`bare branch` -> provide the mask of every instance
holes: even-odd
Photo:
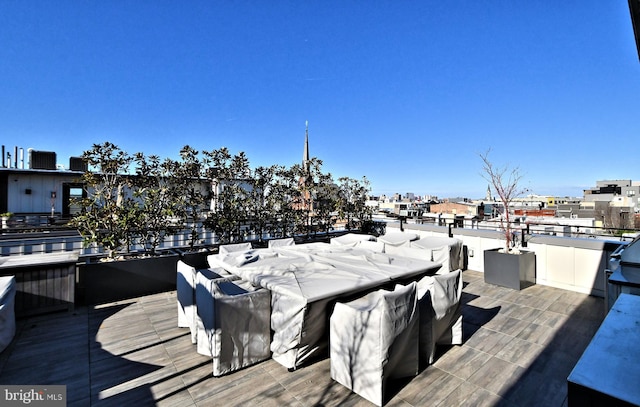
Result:
[[[506,251],[510,251],[512,244],[512,238],[513,234],[509,209],[513,200],[527,191],[526,188],[520,188],[519,183],[523,179],[518,167],[510,168],[507,166],[501,167],[497,167],[490,161],[489,157],[490,149],[484,153],[479,155],[483,163],[483,178],[488,181],[495,191],[504,208],[504,215],[501,219],[501,225],[506,241]]]

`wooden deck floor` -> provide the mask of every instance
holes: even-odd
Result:
[[[212,377],[210,359],[197,354],[186,329],[177,327],[177,313],[175,291],[95,307],[78,309],[73,313],[60,313],[20,320],[15,340],[0,356],[0,384],[66,384],[69,406],[266,406],[370,406],[370,403],[331,380],[329,360],[325,359],[292,372],[271,360],[223,377]],[[485,284],[481,273],[466,270],[463,274],[465,285],[463,299],[464,345],[442,348],[434,364],[423,370],[419,376],[395,386],[388,406],[452,406],[459,405],[514,406],[566,406],[566,379],[603,319],[603,299],[542,286],[533,286],[521,291],[514,291]]]

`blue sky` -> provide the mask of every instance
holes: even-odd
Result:
[[[477,198],[485,196],[487,182],[481,177],[482,163],[478,154],[488,150],[494,164],[520,167],[524,187],[537,194],[582,196],[582,190],[604,179],[640,179],[640,167],[636,163],[640,148],[640,66],[626,0],[544,1],[157,1],[4,1],[0,1],[0,138],[2,145],[57,152],[60,165],[97,143],[111,141],[125,150],[176,158],[185,143],[201,151],[227,147],[234,153],[244,151],[253,166],[277,164],[291,165],[302,161],[305,122],[309,120],[310,154],[324,160],[323,170],[335,176],[368,177],[376,194],[408,193]]]

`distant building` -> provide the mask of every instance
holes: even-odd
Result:
[[[298,182],[299,187],[303,192],[301,201],[292,203],[294,208],[300,210],[305,210],[309,211],[309,216],[312,217],[313,203],[313,197],[310,190],[313,182],[310,171],[310,161],[308,137],[308,120],[305,124],[305,137],[302,163],[303,173]]]
[[[599,227],[607,228],[635,228],[638,222],[636,222],[636,214],[640,213],[639,196],[640,198],[640,183],[629,180],[605,180],[596,182],[596,187],[592,189],[584,190],[584,206],[592,208],[594,217]]]
[[[12,154],[2,146],[2,154],[4,158],[0,167],[0,212],[10,212],[20,218],[39,223],[48,216],[67,217],[75,213],[78,209],[72,205],[72,198],[82,198],[85,193],[82,185],[79,181],[87,165],[80,158],[72,157],[68,169],[56,163],[56,152],[45,152],[28,149],[28,162],[25,164],[23,150],[16,148]]]
[[[637,183],[630,180],[607,180],[603,181],[597,181],[596,188],[584,190],[584,201],[606,201],[610,202],[615,200],[620,201],[625,201],[626,206],[637,206],[640,193],[640,184]]]
[[[434,214],[448,214],[483,219],[485,214],[485,207],[484,203],[462,202],[447,202],[445,203],[435,203],[430,205],[429,213]]]

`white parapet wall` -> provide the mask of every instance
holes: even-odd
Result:
[[[528,237],[526,250],[536,252],[536,283],[539,284],[592,295],[604,297],[605,270],[608,266],[609,255],[623,242],[596,239],[552,236],[533,235]],[[484,272],[484,250],[502,247],[504,243],[501,232],[496,231],[479,229],[459,228],[451,228],[444,226],[413,224],[404,224],[402,229],[424,236],[454,237],[462,240],[466,262],[465,269]],[[400,224],[387,224],[388,230],[399,231]]]
[[[604,297],[604,291],[605,271],[608,267],[609,256],[621,242],[616,242],[584,238],[574,238],[543,236],[532,236],[528,244],[528,248],[536,253],[536,263],[537,283],[578,292]]]

